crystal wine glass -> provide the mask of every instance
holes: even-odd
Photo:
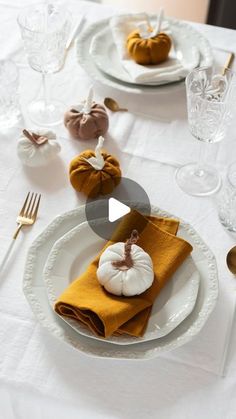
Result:
[[[178,169],[176,173],[176,180],[181,189],[190,195],[199,196],[204,196],[209,195],[217,191],[221,184],[221,179],[219,174],[216,169],[205,162],[206,143],[215,143],[220,141],[224,138],[229,127],[235,112],[236,98],[236,75],[231,70],[217,67],[209,68],[198,68],[189,73],[186,79],[187,105],[188,111],[188,121],[191,134],[201,142],[200,149],[199,163],[190,163]]]
[[[70,30],[71,18],[70,14],[65,8],[58,4],[50,3],[42,3],[24,8],[18,17],[18,21],[21,31],[21,35],[24,42],[24,46],[28,57],[29,64],[34,70],[42,73],[43,89],[43,98],[39,100],[35,100],[29,104],[28,109],[30,118],[36,123],[40,125],[52,126],[61,122],[63,113],[65,108],[64,104],[57,100],[52,100],[49,95],[47,84],[46,75],[52,73],[59,71],[64,62],[66,49],[66,44]]]

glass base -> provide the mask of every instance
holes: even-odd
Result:
[[[62,102],[58,101],[52,101],[49,105],[45,106],[45,102],[43,100],[39,100],[33,102],[28,105],[28,110],[30,119],[35,123],[41,126],[54,126],[59,124],[63,122],[63,115],[65,110],[65,106]]]
[[[176,180],[179,187],[185,192],[190,195],[197,196],[207,196],[212,194],[216,192],[220,188],[221,184],[221,179],[219,175],[216,170],[212,167],[208,166],[204,166],[204,168],[200,168],[196,163],[190,163],[176,170]]]

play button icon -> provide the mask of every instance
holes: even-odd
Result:
[[[108,218],[110,222],[113,222],[121,218],[125,215],[129,213],[131,211],[130,207],[125,204],[114,198],[109,198],[108,203]]]
[[[106,240],[110,239],[114,231],[118,226],[122,218],[135,209],[145,215],[150,215],[151,211],[150,201],[146,192],[138,183],[128,178],[122,177],[119,183],[109,195],[102,195],[96,198],[88,198],[85,206],[86,218],[92,230],[98,235]],[[147,222],[145,217],[141,225],[137,226],[137,228],[139,235],[144,228]],[[108,189],[105,184],[104,180],[104,190]]]

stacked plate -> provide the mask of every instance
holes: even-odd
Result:
[[[96,337],[84,326],[74,320],[59,316],[52,310],[57,298],[68,285],[85,270],[88,265],[101,249],[105,242],[92,231],[86,220],[85,207],[83,206],[57,217],[34,242],[30,248],[27,258],[23,283],[24,292],[33,311],[41,324],[47,328],[54,336],[87,354],[101,357],[146,359],[155,357],[161,352],[176,348],[186,343],[202,329],[215,305],[218,293],[218,285],[216,264],[213,254],[190,225],[181,220],[178,235],[192,244],[193,252],[170,280],[158,297],[153,307],[146,332],[142,338],[134,338],[126,336],[114,337],[107,339]],[[158,216],[177,218],[157,208],[152,206],[152,214]],[[103,223],[103,219],[97,219],[96,223]]]
[[[77,41],[77,50],[78,62],[85,70],[88,75],[93,79],[111,87],[127,92],[138,93],[156,93],[161,91],[161,86],[175,83],[184,79],[186,75],[167,78],[160,80],[151,81],[145,84],[137,84],[123,66],[113,39],[112,32],[109,23],[109,19],[105,19],[88,26],[79,37]],[[200,66],[211,66],[213,61],[212,50],[210,44],[204,36],[187,23],[172,18],[168,18],[168,23],[172,36],[175,56],[179,63],[187,63],[189,71],[194,68]],[[156,16],[149,16],[149,21],[155,25]],[[168,70],[171,74],[172,69],[171,64],[168,64]],[[173,60],[173,66],[176,66],[176,60]]]

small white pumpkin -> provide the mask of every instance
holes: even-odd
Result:
[[[128,297],[141,294],[145,291],[152,285],[154,278],[153,264],[150,256],[140,247],[135,244],[138,239],[138,232],[133,230],[130,238],[125,243],[119,242],[107,247],[100,257],[97,273],[97,277],[99,282],[108,292],[118,296],[126,296]]]
[[[51,160],[55,158],[60,151],[61,147],[59,143],[56,139],[56,134],[52,131],[47,131],[43,130],[32,132],[24,129],[18,141],[17,148],[17,152],[18,156],[22,162],[24,164],[31,167],[35,167],[47,165]]]

